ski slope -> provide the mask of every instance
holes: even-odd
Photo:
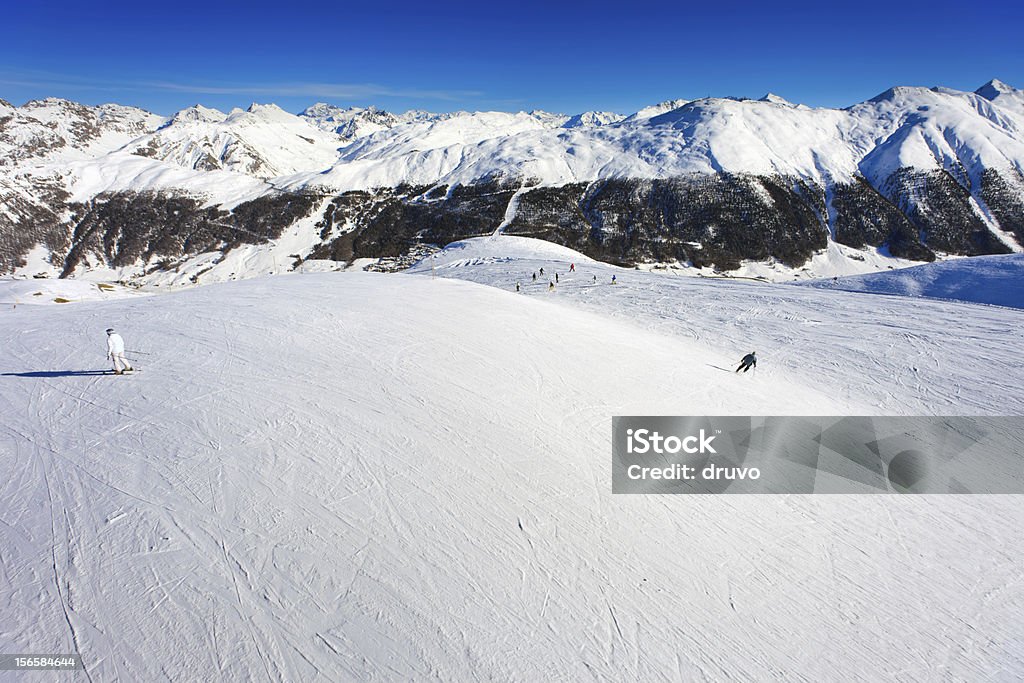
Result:
[[[1020,367],[983,368],[1013,343],[1006,329],[1020,322],[1019,311],[619,270],[532,240],[500,237],[457,244],[413,274],[326,273],[254,279],[147,297],[0,311],[0,454],[7,476],[0,491],[0,652],[81,652],[90,680],[716,680],[992,680],[1024,676],[1021,630],[1024,513],[1015,497],[749,496],[611,496],[610,417],[616,414],[823,414],[1020,412]],[[124,378],[100,375],[106,326],[119,328],[144,371]],[[565,266],[571,257],[579,269],[552,293],[528,285],[517,295],[508,274]],[[978,349],[935,386],[931,363],[970,343]],[[753,344],[763,360],[755,374],[734,375],[731,364]],[[922,381],[882,377],[893,365],[916,365]],[[620,285],[586,286],[590,273],[621,279]],[[951,316],[940,343],[928,335]]]
[[[806,282],[805,286],[881,294],[942,299],[1010,307],[1024,309],[1024,255],[1015,254],[1003,256],[988,256],[953,260],[874,274],[858,275],[830,280],[826,279]]]
[[[13,308],[22,305],[62,305],[85,301],[110,300],[147,295],[137,290],[116,284],[90,282],[82,280],[49,278],[39,279],[12,279],[0,278],[0,305]]]
[[[874,414],[940,415],[963,414],[1024,414],[1024,370],[1019,361],[1022,312],[911,298],[881,297],[865,294],[734,279],[722,279],[624,269],[591,260],[569,249],[527,238],[502,236],[457,242],[414,268],[413,272],[465,279],[511,291],[519,280],[523,296],[544,297],[630,323],[658,333],[693,340],[709,354],[707,362],[725,366],[753,350],[760,359],[758,372],[771,379],[783,374],[865,407]],[[967,270],[976,262],[984,275],[988,260],[959,260]],[[546,275],[534,284],[530,275],[544,266]],[[557,271],[561,279],[554,292],[547,290]],[[761,414],[771,414],[772,403],[761,408]],[[576,263],[577,273],[568,273],[570,263]],[[983,274],[974,281],[980,288]]]

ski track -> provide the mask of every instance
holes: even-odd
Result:
[[[154,353],[144,373],[120,377],[0,377],[0,457],[9,476],[0,486],[0,652],[82,652],[89,680],[649,680],[983,680],[1024,676],[1019,616],[1023,608],[1024,512],[1012,496],[611,496],[609,435],[611,414],[892,414],[1021,413],[1021,368],[1008,364],[1022,313],[1005,309],[642,273],[576,260],[578,273],[543,250],[518,255],[500,235],[440,274],[493,286],[404,275],[344,274],[289,276],[198,289],[167,296],[4,312],[0,335],[2,373],[104,367],[102,330],[114,319],[133,347]],[[541,266],[563,276],[554,294],[531,284],[528,274]],[[739,357],[755,348],[761,361],[755,375],[732,374]]]
[[[756,372],[770,375],[781,372],[812,385],[841,389],[845,398],[867,404],[875,414],[1024,414],[1024,394],[1014,389],[1024,376],[1017,359],[1020,336],[1012,332],[1024,323],[1021,313],[968,304],[953,304],[922,299],[895,299],[859,293],[830,291],[813,297],[791,286],[721,280],[711,283],[699,277],[641,272],[576,259],[577,273],[568,273],[571,254],[560,258],[501,256],[503,247],[516,254],[516,238],[505,237],[505,245],[485,245],[477,240],[468,240],[469,249],[457,249],[446,262],[444,255],[434,259],[436,274],[512,290],[520,281],[523,294],[599,312],[661,334],[694,339],[725,366],[735,366],[742,355],[755,349],[761,361]],[[542,267],[550,278],[558,271],[561,280],[554,293],[547,290],[547,281],[533,283],[530,274]],[[493,252],[489,261],[475,254],[480,248]],[[423,265],[412,271],[423,274]],[[614,273],[618,284],[609,284]]]

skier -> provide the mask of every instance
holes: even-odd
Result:
[[[555,278],[555,282],[558,283],[559,281],[559,275],[556,271]]]
[[[597,278],[596,274],[594,275],[593,276],[593,281],[595,285],[597,282]]]
[[[535,272],[534,271],[532,275],[532,279],[535,283],[537,279],[537,273]]]
[[[127,371],[135,370],[124,357],[125,347],[123,338],[115,332],[113,328],[106,329],[107,337],[107,345],[108,349],[107,358],[113,362],[113,366],[114,374],[120,375]]]
[[[553,291],[555,288],[555,284],[553,281],[549,281],[549,291]]]
[[[520,292],[520,284],[518,281],[516,284],[516,288],[515,290],[517,293]]]
[[[544,270],[542,266],[539,270],[540,275],[544,276]]]
[[[569,272],[575,272],[575,264],[571,262]]]
[[[613,275],[611,279],[611,284],[613,284],[613,285],[617,283],[616,275]]]
[[[739,373],[742,369],[744,373],[752,367],[756,367],[757,360],[755,353],[753,351],[743,357],[739,366],[735,372]]]

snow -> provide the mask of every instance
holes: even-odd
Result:
[[[246,111],[236,110],[227,115],[197,106],[180,112],[158,130],[133,142],[129,150],[153,148],[156,157],[190,169],[207,169],[210,165],[264,179],[325,168],[335,161],[342,143],[338,136],[322,130],[304,118],[291,114],[272,104],[253,104]]]
[[[610,417],[617,414],[1009,414],[1022,410],[1018,310],[806,288],[664,276],[605,266],[544,242],[499,236],[458,243],[410,275],[323,273],[249,280],[136,299],[1,311],[0,449],[8,474],[0,501],[4,610],[0,622],[0,651],[80,651],[93,680],[286,680],[501,679],[505,680],[824,679],[976,680],[1024,676],[1018,617],[1023,607],[1024,511],[1011,496],[611,496]],[[103,367],[105,327],[120,329],[143,372],[119,378],[84,374]],[[542,265],[565,275],[555,293],[528,284],[524,275]],[[735,376],[731,365],[754,346],[763,361],[753,376]]]
[[[195,122],[218,123],[223,122],[228,115],[216,109],[203,106],[197,103],[197,104],[177,112],[161,127],[165,127],[186,122]]]
[[[363,136],[345,148],[337,162],[328,170],[288,179],[289,187],[324,187],[336,190],[363,189],[401,184],[465,184],[497,176],[519,176],[552,185],[608,178],[663,178],[688,174],[720,172],[791,175],[820,182],[849,182],[861,175],[878,185],[900,168],[948,170],[977,186],[982,170],[992,167],[1011,174],[1024,168],[1024,119],[976,94],[943,89],[893,88],[867,102],[842,110],[794,106],[776,97],[754,100],[711,98],[692,101],[676,100],[643,110],[623,120],[587,126],[572,118],[559,129],[535,114],[465,113],[411,122]]]
[[[345,262],[341,262],[324,259],[308,259],[303,262],[301,270],[305,273],[330,272],[336,272],[344,269]]]
[[[329,261],[308,265],[304,262],[295,266],[297,259],[304,259],[318,242],[319,229],[316,224],[331,198],[326,198],[310,215],[292,224],[277,238],[261,244],[247,244],[238,246],[225,253],[217,252],[202,253],[185,260],[173,269],[144,274],[137,269],[132,274],[133,280],[148,286],[168,288],[188,287],[197,284],[208,284],[269,275],[283,274],[295,270],[299,272],[316,272],[337,270],[341,264]]]
[[[137,108],[113,104],[107,104],[91,107],[58,98],[48,98],[44,100],[35,100],[3,112],[5,119],[0,125],[0,166],[13,162],[19,165],[31,165],[44,161],[55,164],[93,158],[117,149],[148,131],[154,130],[163,122],[163,118]]]
[[[759,101],[768,102],[793,107],[797,105],[795,105],[784,98],[780,96],[770,92],[769,92],[762,96]]]
[[[74,162],[65,166],[66,184],[71,194],[71,201],[82,202],[102,193],[118,190],[145,191],[174,190],[207,198],[209,204],[230,208],[239,203],[259,197],[272,189],[266,182],[243,174],[220,170],[203,172],[181,167],[175,164],[121,152],[115,152],[97,159]],[[51,170],[43,167],[40,172],[47,173]]]
[[[957,178],[965,171],[973,187],[979,185],[981,172],[986,168],[1021,171],[1024,167],[1024,120],[999,109],[983,98],[972,93],[903,87],[891,89],[867,102],[856,105],[846,111],[860,124],[874,129],[875,140],[863,139],[860,146],[870,144],[874,147],[859,161],[858,168],[862,175],[877,185],[894,172],[902,168],[929,170],[937,167],[949,171]]]
[[[500,236],[465,240],[423,261],[411,272],[458,278],[511,290],[517,281],[523,284],[523,295],[565,301],[616,319],[625,319],[652,331],[695,340],[712,349],[726,349],[736,362],[744,354],[755,349],[768,375],[770,365],[800,378],[808,386],[819,386],[850,401],[862,401],[883,414],[1016,414],[1024,411],[1024,397],[1016,387],[1024,378],[1024,367],[1014,360],[1019,353],[1016,329],[1023,323],[1020,312],[911,298],[890,297],[736,279],[688,277],[675,271],[638,271],[587,260],[573,251],[527,238]],[[547,280],[557,271],[562,278],[555,292],[547,292]],[[534,284],[530,275],[544,266],[546,275]],[[729,362],[709,357],[706,362],[724,366]],[[567,274],[570,262],[577,262],[577,273]],[[957,320],[957,333],[951,333],[949,319]],[[957,261],[969,269],[973,258]],[[614,274],[619,284],[608,284]]]
[[[1005,108],[1018,114],[1024,115],[1024,91],[1015,88],[997,79],[993,79],[974,92],[984,98],[993,102],[999,106]]]
[[[760,100],[717,99],[672,100],[641,110],[625,119],[607,112],[588,112],[572,117],[544,112],[459,112],[438,115],[415,111],[397,115],[370,107],[343,109],[320,103],[295,116],[273,105],[256,105],[227,114],[197,106],[181,111],[156,130],[157,117],[124,107],[118,129],[109,104],[95,110],[99,119],[110,118],[113,138],[89,148],[92,158],[121,146],[125,151],[150,150],[146,153],[192,169],[213,163],[291,188],[322,187],[340,191],[402,184],[464,184],[498,176],[517,176],[550,185],[614,177],[653,178],[716,172],[793,175],[821,182],[865,177],[877,185],[899,168],[946,169],[975,188],[983,170],[991,167],[1007,173],[1024,172],[1024,116],[1010,105],[1024,96],[1007,85],[993,81],[972,94],[945,88],[895,87],[868,101],[843,110],[795,106],[770,93]],[[16,110],[20,116],[41,116],[43,122],[62,121],[59,133],[74,137],[66,121],[79,115],[75,104],[56,100],[30,104]],[[24,138],[57,134],[22,122],[13,129]],[[82,150],[52,153],[54,160],[82,160]],[[106,156],[102,162],[116,165],[124,157]],[[117,172],[129,186],[133,182],[125,173]]]
[[[566,128],[574,128],[590,126],[601,126],[619,122],[626,117],[613,112],[599,111],[588,111],[570,117],[561,127]]]
[[[625,119],[628,122],[644,120],[649,119],[654,117],[679,108],[689,103],[689,100],[681,99],[673,99],[643,108],[632,114]]]
[[[804,283],[808,286],[829,289],[901,296],[952,300],[1024,309],[1024,255],[984,256],[952,260],[902,269],[885,273],[843,277],[836,281],[821,280]]]
[[[66,279],[24,279],[0,278],[0,306],[16,308],[22,305],[67,305],[73,303],[89,301],[104,301],[139,296],[144,296],[142,292],[112,283]]]
[[[74,279],[89,283],[128,282],[134,287],[149,292],[173,290],[201,285],[294,272],[317,272],[338,270],[347,264],[330,261],[310,262],[303,261],[318,243],[316,223],[330,199],[326,198],[311,214],[287,227],[279,237],[260,244],[241,244],[226,252],[214,251],[195,254],[180,259],[167,268],[153,269],[152,263],[139,261],[129,266],[111,268],[103,264],[89,263],[78,267],[72,275]],[[30,266],[17,271],[19,275],[30,276],[38,272]],[[229,196],[224,193],[230,186],[220,185],[221,199]],[[196,191],[205,192],[200,185]],[[377,260],[371,258],[365,265]]]
[[[469,263],[484,262],[475,260],[482,259],[489,263],[498,261],[507,262],[514,260],[541,260],[554,262],[577,263],[599,263],[589,257],[568,247],[545,241],[524,237],[503,235],[499,238],[470,239],[452,243],[431,258],[436,265],[443,265],[448,268],[456,268]],[[503,283],[496,282],[492,284],[502,287]],[[429,265],[429,260],[423,262]],[[413,272],[419,270],[414,267]]]
[[[391,113],[379,110],[374,107],[364,108],[352,107],[344,109],[323,103],[317,103],[304,110],[298,115],[305,118],[322,130],[333,132],[346,139],[353,139],[384,130],[398,123],[399,119]]]
[[[645,264],[639,267],[644,270],[661,271],[669,270],[676,275],[690,275],[702,277],[717,277],[757,279],[775,283],[788,283],[796,281],[816,282],[820,279],[829,279],[842,276],[872,273],[916,266],[921,263],[891,256],[883,250],[870,247],[856,249],[830,241],[825,249],[812,255],[807,263],[799,267],[790,267],[773,260],[765,261],[743,261],[737,269],[726,271],[719,271],[711,267],[697,268],[688,265],[672,264]]]
[[[340,108],[320,103],[295,116],[273,105],[260,104],[226,113],[196,105],[165,121],[140,110],[112,105],[90,108],[61,100],[35,102],[16,109],[0,143],[0,162],[8,162],[0,182],[22,195],[33,180],[60,178],[76,201],[86,201],[100,193],[127,190],[180,190],[226,208],[275,190],[335,193],[407,185],[448,186],[500,179],[538,187],[588,182],[609,178],[652,179],[724,172],[745,174],[794,176],[825,185],[865,178],[878,189],[893,172],[908,168],[923,171],[945,170],[971,191],[975,211],[999,239],[1020,253],[1024,248],[996,221],[980,197],[981,173],[994,168],[1015,191],[1024,189],[1024,115],[1010,106],[1022,92],[995,80],[972,94],[946,88],[897,87],[844,110],[796,106],[770,94],[759,100],[724,98],[666,101],[622,119],[608,112],[588,112],[572,117],[544,112],[459,112],[440,114],[412,111],[397,115],[373,108]],[[776,280],[849,274],[907,264],[870,250],[858,255],[829,242],[828,249],[795,273],[770,263],[744,265],[736,275]],[[87,143],[75,138],[76,120],[100,121],[101,134]],[[289,253],[309,254],[313,242],[294,245]],[[193,262],[208,265],[210,255],[199,255]],[[264,273],[266,262],[255,258],[260,269],[249,274]]]
[[[60,273],[60,269],[56,268],[50,261],[50,253],[46,246],[42,244],[37,244],[25,255],[24,259],[25,265],[15,270],[11,275],[14,277],[24,278],[37,276],[58,277]]]
[[[315,103],[298,114],[323,130],[334,132],[347,141],[381,131],[403,123],[430,120],[442,120],[458,114],[437,114],[420,110],[410,110],[398,115],[372,106],[366,108],[356,107],[343,108],[324,103]]]

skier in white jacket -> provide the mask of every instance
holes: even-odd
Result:
[[[114,374],[121,375],[125,371],[131,371],[133,368],[124,357],[125,347],[123,338],[111,328],[106,329],[107,336],[108,360],[113,361]]]

